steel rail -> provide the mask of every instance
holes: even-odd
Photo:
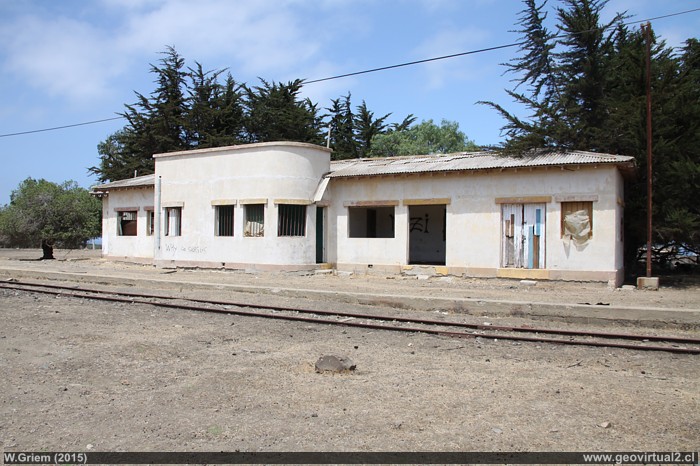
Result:
[[[117,292],[106,290],[31,282],[26,282],[17,280],[10,283],[39,287],[75,291],[109,293],[132,297],[162,299],[178,299],[193,302],[279,311],[288,311],[311,314],[347,317],[428,325],[448,326],[481,330],[547,334],[578,337],[583,336],[614,339],[645,340],[652,341],[700,345],[700,339],[673,336],[645,335],[584,330],[552,329],[548,328],[489,325],[415,318],[395,316],[383,316],[372,314],[304,309],[289,307],[228,301],[208,300],[192,298],[165,296],[154,294],[126,292]]]
[[[137,299],[136,293],[120,292],[79,288],[70,291],[77,291],[81,293],[94,293],[90,295],[62,291],[62,287],[55,285],[32,284],[36,288],[26,288],[24,283],[0,283],[0,288],[86,299],[92,299],[110,302],[151,305],[157,307],[253,317],[277,319],[309,323],[355,327],[370,329],[431,334],[459,338],[482,338],[539,343],[547,343],[599,347],[604,347],[651,351],[660,351],[687,354],[700,354],[700,348],[685,348],[675,347],[638,345],[608,341],[582,340],[573,340],[501,334],[482,334],[413,327],[403,327],[360,322],[338,321],[293,315],[268,314],[251,311],[232,309],[221,309],[191,305],[149,301],[145,299]],[[263,307],[248,304],[243,307],[260,308],[298,312],[297,309],[271,306]],[[189,300],[186,298],[177,298],[149,295],[147,299]],[[223,303],[203,300],[197,302],[219,305]],[[376,316],[370,316],[377,320],[397,320],[390,317],[380,319]],[[325,315],[341,316],[342,313],[335,313],[325,312]],[[452,324],[433,320],[443,326],[452,326]],[[639,341],[646,340],[646,336],[640,336]],[[116,296],[104,296],[109,293]],[[37,287],[45,287],[50,289],[41,289]],[[316,313],[308,309],[308,313]],[[408,320],[414,323],[421,322]],[[487,325],[487,329],[493,328]],[[228,303],[224,305],[234,305]]]

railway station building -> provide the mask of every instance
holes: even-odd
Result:
[[[103,257],[167,266],[286,271],[326,268],[359,273],[417,273],[503,278],[601,281],[616,286],[623,282],[623,241],[624,179],[635,172],[634,157],[585,152],[535,153],[511,156],[485,152],[330,161],[331,149],[310,144],[291,142],[270,142],[154,155],[155,174],[97,185],[91,191],[103,200]]]

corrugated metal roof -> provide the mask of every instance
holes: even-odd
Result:
[[[115,189],[121,189],[154,186],[155,174],[149,174],[151,175],[146,175],[107,183],[100,185],[93,186],[91,189],[93,193],[100,192],[106,192]]]
[[[479,170],[574,165],[612,164],[629,171],[635,167],[634,157],[580,151],[562,152],[550,152],[538,151],[526,155],[518,156],[504,155],[492,152],[480,152],[375,158],[342,160],[331,162],[328,177],[334,178],[442,172],[474,171]],[[112,182],[92,187],[92,193],[103,193],[115,189],[125,189],[154,186],[155,175],[151,174]]]
[[[481,152],[394,157],[344,160],[331,162],[331,171],[328,176],[332,178],[439,172],[450,172],[495,169],[536,167],[570,165],[605,164],[614,164],[631,169],[635,166],[634,157],[578,151],[564,152],[548,152],[538,151],[526,155],[518,156],[503,155],[492,152]]]

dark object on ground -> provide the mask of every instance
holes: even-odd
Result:
[[[50,240],[45,240],[45,239],[41,241],[41,246],[43,253],[43,255],[40,260],[52,260],[56,258],[53,255],[53,250],[54,242]]]

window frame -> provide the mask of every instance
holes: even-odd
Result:
[[[588,213],[589,227],[588,239],[593,237],[593,201],[587,200],[583,200],[581,201],[560,201],[560,229],[561,239],[571,235],[566,232],[565,221],[566,215],[577,211],[585,210]]]
[[[347,233],[349,238],[378,239],[396,239],[396,205],[389,204],[387,205],[351,205],[347,206],[348,212],[348,228]],[[390,233],[386,234],[378,229],[378,223],[382,218],[387,218],[387,213],[391,223]],[[357,228],[352,224],[358,220],[356,215],[363,215],[359,213],[364,211],[364,234],[357,234]],[[380,217],[380,211],[386,211]]]
[[[235,204],[222,204],[220,205],[215,205],[215,224],[214,235],[218,237],[235,237]],[[227,217],[230,215],[230,218],[222,219],[223,215]],[[229,215],[226,214],[227,211]]]
[[[128,236],[126,237],[134,236],[138,236],[138,209],[121,209],[117,211],[117,236]],[[133,221],[133,233],[124,234],[125,225],[130,225]],[[123,218],[128,215],[133,215],[133,219],[127,219]]]
[[[281,203],[277,205],[278,219],[277,237],[306,237],[307,213],[307,206],[302,204],[289,204]]]
[[[146,235],[149,236],[153,236],[155,232],[155,210],[150,208],[146,210]]]
[[[266,203],[249,203],[244,205],[244,237],[250,238],[257,237],[265,237],[265,211]],[[249,224],[251,224],[252,226],[252,222],[256,222],[260,225],[249,229]],[[261,209],[261,212],[257,212],[253,219],[253,209]]]
[[[172,207],[165,207],[164,236],[171,237],[177,237],[182,236],[182,214],[183,208],[180,206],[174,206]],[[175,224],[177,232],[170,232],[171,226],[171,214],[174,212],[178,212],[177,219],[177,223]]]

